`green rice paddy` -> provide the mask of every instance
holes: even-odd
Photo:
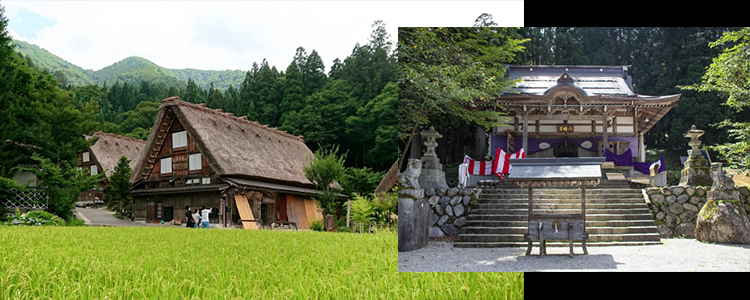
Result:
[[[135,227],[124,228],[104,227],[15,227],[0,227],[0,299],[523,299],[524,284],[522,273],[399,273],[397,266],[397,233],[356,234],[314,232],[268,231]]]

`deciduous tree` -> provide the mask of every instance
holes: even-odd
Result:
[[[398,40],[399,72],[399,140],[406,141],[403,145],[404,154],[419,125],[428,123],[428,117],[437,114],[449,114],[458,116],[467,121],[476,123],[487,128],[501,125],[501,114],[492,109],[476,109],[478,103],[485,102],[493,109],[500,106],[489,100],[494,96],[509,89],[514,82],[504,77],[505,70],[501,65],[512,61],[516,53],[523,50],[522,44],[524,40],[509,38],[507,28],[473,27],[471,28],[399,28]],[[406,156],[402,154],[401,161]]]
[[[701,84],[690,86],[685,88],[701,91],[716,91],[728,97],[725,104],[739,112],[750,106],[750,28],[746,27],[738,31],[726,32],[717,40],[709,44],[711,48],[725,45],[728,46],[719,56],[714,59],[704,75]],[[719,151],[721,155],[725,156],[730,167],[744,171],[750,170],[750,122],[733,122],[727,119],[717,124],[719,128],[729,127],[729,135],[737,141],[714,146],[709,148]]]

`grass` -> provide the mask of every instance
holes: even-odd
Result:
[[[56,227],[9,227],[0,227],[0,299],[523,299],[523,273],[399,273],[397,269],[397,233],[359,234],[312,232],[224,230],[196,230],[180,228]]]

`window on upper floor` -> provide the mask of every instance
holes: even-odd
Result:
[[[172,135],[172,140],[173,148],[187,147],[187,136],[186,131],[181,131],[179,132],[174,132]]]
[[[161,174],[170,173],[172,172],[172,158],[170,157],[166,157],[168,158],[162,158],[161,161],[161,167],[160,172]]]
[[[90,158],[89,156],[89,152],[83,152],[82,157],[82,161],[85,162],[89,162]]]
[[[201,170],[202,166],[201,159],[201,154],[199,153],[197,154],[193,154],[189,155],[189,171],[197,170]]]

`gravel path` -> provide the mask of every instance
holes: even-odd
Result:
[[[164,224],[149,224],[118,219],[113,216],[113,212],[108,211],[104,208],[86,208],[76,207],[75,211],[78,216],[83,219],[85,224],[91,226],[100,226],[131,227],[152,227],[156,226],[161,227],[171,227],[174,225]],[[182,227],[186,227],[183,224]]]
[[[424,248],[409,252],[399,252],[398,266],[399,272],[509,272],[562,271],[642,271],[689,272],[735,271],[742,272],[750,271],[750,245],[714,244],[704,243],[691,239],[661,239],[663,245],[636,246],[621,246],[587,247],[589,255],[583,255],[581,247],[574,247],[574,258],[568,257],[569,247],[547,247],[547,256],[538,257],[539,249],[535,244],[531,256],[525,256],[526,248],[453,248],[451,243],[432,241]]]

